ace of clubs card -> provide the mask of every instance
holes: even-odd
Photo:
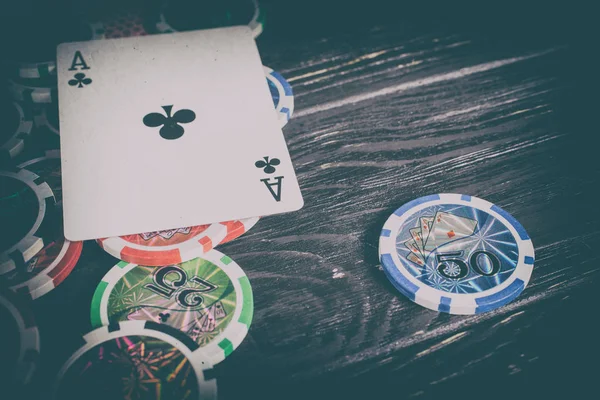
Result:
[[[248,27],[232,27],[199,31],[60,44],[57,51],[57,63],[65,235],[69,240],[82,240],[162,230],[293,211],[302,207],[303,200],[283,135],[273,111],[273,104],[256,44]]]

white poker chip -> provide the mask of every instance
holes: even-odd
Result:
[[[145,398],[150,392],[154,398],[217,400],[217,386],[210,362],[205,357],[199,346],[191,339],[176,329],[164,324],[148,321],[125,321],[101,327],[83,336],[84,344],[67,361],[60,369],[50,398],[57,400],[87,398],[100,399]]]
[[[48,86],[44,87],[40,86],[39,87],[31,86],[9,79],[8,82],[8,89],[14,100],[29,104],[44,104],[57,103],[58,97],[58,91],[56,86]]]
[[[25,147],[25,141],[30,135],[32,131],[34,121],[28,109],[24,109],[18,102],[11,102],[6,104],[7,110],[7,116],[6,120],[8,127],[5,129],[9,132],[3,132],[0,144],[0,161],[8,159],[13,159],[23,151]]]
[[[4,339],[13,338],[18,342],[11,342],[6,344],[12,346],[14,351],[5,351],[9,348],[3,348],[1,362],[3,364],[2,371],[11,371],[12,375],[9,382],[18,384],[17,386],[30,383],[39,364],[40,356],[40,337],[38,327],[29,303],[26,299],[8,291],[3,291],[0,295],[0,313],[9,319],[2,319],[2,330]],[[12,353],[10,356],[6,353]]]
[[[59,135],[59,127],[58,110],[56,105],[49,105],[45,107],[43,107],[38,111],[37,111],[33,118],[36,128],[41,129],[45,129],[52,134]]]
[[[49,211],[56,203],[54,195],[49,185],[41,180],[37,174],[24,169],[15,172],[7,171],[0,171],[0,206],[2,223],[13,228],[7,232],[7,237],[0,250],[0,274],[5,274],[26,263],[34,257],[44,246],[45,219],[48,217]]]

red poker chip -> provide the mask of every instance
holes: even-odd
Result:
[[[235,239],[247,231],[257,222],[259,218],[255,217],[246,219],[160,231],[98,239],[96,241],[106,252],[123,261],[145,266],[161,266],[181,263],[199,257],[213,249],[216,245]]]
[[[44,246],[22,267],[16,268],[0,277],[0,286],[22,294],[32,299],[36,299],[51,291],[64,281],[74,268],[80,257],[84,242],[72,242],[65,239],[63,231],[62,220],[59,207],[49,212],[49,221],[52,225],[52,241],[44,242]],[[58,150],[46,152],[45,156],[27,161],[17,167],[30,171],[43,178],[51,188],[59,204],[62,199],[60,163],[60,155]]]
[[[63,238],[52,242],[48,244],[29,261],[25,270],[17,269],[8,274],[3,275],[1,281],[3,285],[18,293],[21,293],[29,297],[33,300],[38,298],[51,291],[64,281],[74,268],[81,255],[83,246],[83,242],[71,242]]]
[[[249,218],[240,220],[235,220],[221,223],[227,226],[227,230],[228,232],[226,236],[219,244],[223,244],[231,241],[237,238],[245,233],[253,227],[257,223],[260,218],[258,217]]]

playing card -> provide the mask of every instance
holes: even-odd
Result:
[[[420,226],[415,228],[409,229],[409,231],[421,255],[423,255],[423,241],[421,235],[421,230]]]
[[[413,253],[410,253],[406,258],[410,261],[420,266],[424,266],[424,261]]]
[[[471,219],[465,217],[457,216],[451,213],[445,212],[437,212],[429,235],[424,247],[425,251],[431,251],[445,244],[470,236],[474,233],[477,226],[477,220]]]
[[[433,224],[434,216],[428,216],[426,215],[419,218],[419,223],[420,235],[422,240],[421,245],[421,251],[425,261],[431,252],[425,249],[425,244],[426,244]]]
[[[419,225],[421,229],[421,235],[423,242],[423,246],[427,241],[430,231],[434,218],[434,216],[423,216],[419,218]]]
[[[285,141],[273,111],[273,104],[255,42],[248,27],[233,27],[181,33],[61,44],[57,53],[65,236],[71,240],[82,240],[171,229],[229,220],[287,212],[302,208],[303,201]]]
[[[405,247],[408,249],[418,257],[421,258],[422,256],[420,252],[418,247],[415,242],[414,239],[411,239],[404,242]]]

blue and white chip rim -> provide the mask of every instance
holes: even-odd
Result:
[[[267,80],[273,84],[279,93],[279,100],[275,106],[279,122],[282,129],[292,117],[294,109],[294,98],[292,89],[289,83],[277,72],[268,67],[264,66],[263,67]]]
[[[458,194],[436,194],[418,198],[401,206],[388,218],[381,231],[379,242],[379,254],[381,263],[385,273],[395,287],[403,294],[416,303],[433,310],[455,314],[469,315],[482,313],[494,309],[511,301],[520,294],[527,285],[532,273],[535,259],[532,241],[525,230],[517,220],[501,208],[487,201],[476,197]],[[452,293],[433,288],[414,277],[406,268],[400,259],[396,250],[396,238],[405,221],[412,215],[428,207],[442,204],[455,204],[469,206],[483,211],[493,216],[505,225],[516,241],[519,251],[519,257],[514,271],[505,281],[491,289],[477,293]]]

